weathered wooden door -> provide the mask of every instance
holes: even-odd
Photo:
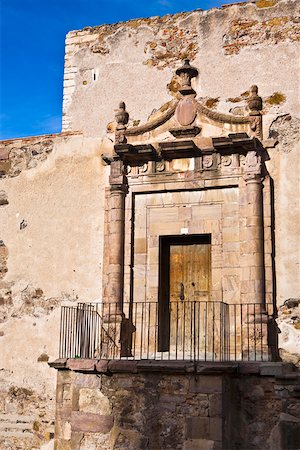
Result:
[[[171,244],[170,247],[170,277],[169,281],[170,297],[169,295],[170,302],[178,302],[207,301],[209,297],[210,273],[210,244],[198,244],[194,243],[181,245]]]
[[[211,248],[209,235],[203,235],[201,236],[185,236],[165,238],[161,243],[160,297],[159,338],[159,347],[160,351],[171,351],[173,347],[177,351],[185,347],[185,343],[194,339],[194,335],[197,331],[195,322],[199,315],[201,310],[199,301],[206,302],[209,300],[211,277]]]

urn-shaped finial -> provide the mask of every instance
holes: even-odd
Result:
[[[190,65],[190,63],[189,59],[184,59],[184,63],[181,67],[176,70],[176,76],[177,74],[180,78],[181,82],[181,87],[179,90],[183,95],[192,94],[196,94],[192,87],[191,86],[191,79],[197,76],[199,72],[198,72],[197,68],[194,67]]]
[[[252,85],[250,89],[250,94],[247,100],[248,107],[251,113],[252,112],[260,112],[262,109],[262,99],[258,94],[258,88],[256,85]]]
[[[117,124],[117,129],[121,129],[125,127],[125,126],[128,122],[129,118],[129,115],[126,109],[125,103],[123,101],[119,103],[119,108],[116,110],[115,119],[118,125]]]

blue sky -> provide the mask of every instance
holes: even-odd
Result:
[[[64,51],[64,40],[67,32],[85,27],[117,22],[134,18],[155,16],[197,9],[206,9],[226,3],[231,1],[209,0],[205,1],[199,0],[103,0],[0,0],[1,37],[0,86],[0,139],[6,139],[18,137],[61,132],[62,94]]]

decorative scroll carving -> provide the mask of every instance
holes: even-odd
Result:
[[[126,130],[125,135],[128,136],[134,136],[139,135],[152,130],[163,124],[173,116],[177,105],[179,100],[175,100],[171,105],[168,110],[164,113],[158,118],[152,121],[150,121],[143,125],[137,126],[131,128]]]
[[[197,102],[197,111],[202,114],[209,118],[221,123],[238,124],[246,124],[250,122],[250,118],[249,117],[237,116],[234,115],[221,113],[211,110],[203,105],[199,102]]]
[[[134,126],[128,129],[126,127],[129,117],[124,102],[121,102],[115,116],[117,123],[115,138],[116,144],[127,144],[127,137],[140,135],[153,130],[167,122],[174,114],[178,123],[182,126],[182,130],[175,128],[169,131],[176,137],[193,136],[199,133],[199,127],[191,127],[196,117],[197,113],[201,114],[214,121],[225,124],[248,125],[251,135],[257,137],[262,138],[262,117],[261,113],[262,107],[262,100],[258,93],[258,88],[254,84],[250,89],[250,95],[247,101],[249,112],[249,116],[241,116],[221,113],[208,108],[194,98],[196,94],[191,85],[191,80],[198,75],[198,70],[190,65],[189,60],[185,60],[183,65],[176,70],[176,74],[180,78],[181,86],[179,91],[183,97],[179,100],[173,100],[168,109],[155,119],[148,122],[142,125]]]

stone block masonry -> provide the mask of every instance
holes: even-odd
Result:
[[[147,450],[180,450],[206,449],[211,450],[256,450],[296,450],[300,444],[299,377],[291,365],[279,363],[201,363],[170,361],[103,361],[99,364],[95,359],[91,373],[91,360],[87,370],[84,360],[77,360],[76,369],[70,370],[69,360],[58,360],[50,366],[58,368],[55,443],[55,450],[85,450],[95,448],[103,450]]]

